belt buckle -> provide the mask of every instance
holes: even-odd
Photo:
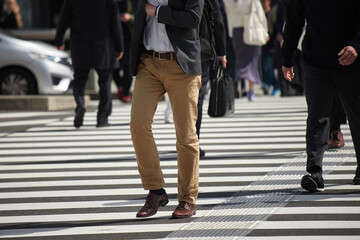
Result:
[[[168,53],[165,52],[161,53],[160,51],[158,54],[158,59],[161,60],[169,60],[166,58],[161,58],[161,55],[164,54],[166,55]]]

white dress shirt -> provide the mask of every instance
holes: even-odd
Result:
[[[157,19],[157,15],[155,16],[147,16],[146,20],[147,24],[145,30],[143,40],[144,45],[147,50],[153,50],[157,52],[173,52],[174,50],[167,35],[165,27],[165,24],[159,23],[158,23]],[[167,6],[168,4],[168,0],[147,0],[147,2],[154,6]]]

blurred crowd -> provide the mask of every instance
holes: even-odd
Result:
[[[234,79],[235,89],[235,97],[238,98],[246,95],[250,101],[254,99],[254,85],[260,85],[264,95],[281,96],[293,96],[304,95],[303,66],[303,61],[300,42],[296,56],[295,78],[291,83],[283,77],[281,69],[282,65],[280,52],[283,41],[282,32],[286,17],[287,7],[289,0],[258,0],[256,7],[261,5],[266,17],[269,36],[268,42],[263,46],[249,46],[242,41],[243,26],[240,20],[246,14],[250,11],[252,0],[218,0],[223,7],[222,9],[227,32],[227,47],[228,71]],[[262,11],[258,7],[257,11]]]
[[[20,28],[24,25],[23,24],[22,18],[20,12],[20,8],[16,0],[4,0],[3,6],[0,9],[0,28],[5,29],[15,29]]]

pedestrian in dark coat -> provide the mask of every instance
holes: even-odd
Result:
[[[117,0],[119,13],[120,13],[120,19],[122,27],[124,40],[124,56],[120,61],[116,61],[115,66],[113,72],[113,77],[116,84],[118,88],[118,92],[117,94],[120,101],[127,103],[131,101],[131,97],[130,90],[132,83],[133,79],[129,71],[129,55],[131,39],[132,28],[134,19],[132,8],[132,0]],[[119,73],[122,71],[122,74]]]
[[[108,117],[111,113],[112,107],[111,88],[112,70],[115,59],[120,59],[123,54],[123,41],[121,24],[119,20],[119,14],[115,0],[65,0],[63,4],[57,29],[55,40],[55,44],[59,50],[64,50],[64,33],[69,26],[71,31],[70,40],[70,45],[72,61],[74,72],[73,93],[77,105],[74,126],[78,128],[82,125],[85,111],[84,93],[89,71],[93,68],[97,71],[99,78],[98,83],[100,87],[98,112],[97,117],[97,127],[109,126]]]
[[[335,0],[290,0],[284,34],[284,43],[282,48],[283,66],[283,73],[285,78],[290,81],[294,77],[293,64],[296,49],[306,21],[306,33],[302,45],[305,63],[305,92],[308,108],[308,114],[306,136],[307,162],[307,170],[310,174],[302,177],[301,186],[310,192],[324,191],[324,183],[322,175],[322,164],[324,151],[327,147],[329,138],[330,118],[331,107],[335,94],[339,94],[340,99],[345,111],[349,124],[355,149],[358,166],[355,173],[354,184],[360,184],[360,60],[357,56],[360,52],[360,0],[354,0],[341,1]]]
[[[223,17],[220,9],[219,0],[204,0],[209,2],[212,7],[213,23],[213,27],[211,35],[210,40],[212,47],[210,50],[210,54],[202,54],[202,73],[201,80],[202,84],[199,92],[198,107],[198,119],[197,117],[196,127],[198,138],[200,138],[200,132],[202,119],[203,105],[204,98],[207,92],[207,86],[211,75],[213,75],[214,69],[213,65],[215,60],[218,64],[221,64],[223,68],[226,68],[227,61],[226,56],[226,40],[225,29],[223,21]],[[205,151],[200,148],[200,157],[205,157]],[[207,4],[204,5],[206,8]]]

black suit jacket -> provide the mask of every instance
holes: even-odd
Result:
[[[197,75],[201,75],[201,63],[200,54],[201,50],[198,32],[199,25],[202,14],[204,4],[204,0],[168,0],[168,6],[161,6],[158,12],[158,22],[166,25],[166,31],[176,55],[177,60],[181,68],[185,73]],[[143,35],[146,23],[146,13],[145,8],[146,0],[133,0],[133,7],[135,15],[134,25],[131,48],[130,51],[130,71],[132,75],[136,75],[138,66],[140,61],[140,56],[145,48],[143,44]]]
[[[220,9],[219,1],[217,0],[212,0],[213,9],[214,13],[213,12],[214,18],[214,32],[215,44],[215,48],[217,56],[225,56],[226,54],[226,40],[225,29],[222,15]]]
[[[123,52],[123,43],[122,30],[117,7],[115,0],[65,0],[63,4],[57,29],[55,40],[55,44],[58,46],[63,45],[64,33],[69,26],[71,30],[70,45],[73,67],[77,68],[86,68],[107,69],[113,66],[115,59],[115,52]]]

